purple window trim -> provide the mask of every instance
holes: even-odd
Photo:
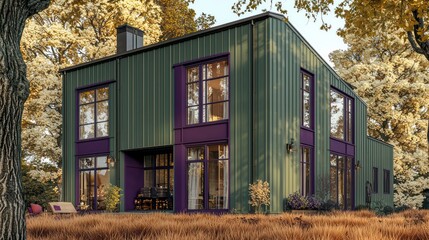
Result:
[[[315,161],[314,150],[314,146],[301,143],[301,150],[300,161],[301,167],[303,163],[302,159],[303,153],[303,148],[307,148],[310,149],[310,157],[309,161],[310,167],[310,195],[316,194],[315,193]],[[305,176],[302,175],[302,169],[301,172],[301,189],[304,189],[303,184]],[[303,192],[302,195],[305,195]]]
[[[344,96],[344,107],[343,111],[344,117],[343,138],[345,139],[340,139],[332,136],[331,134],[330,137],[331,138],[339,141],[343,141],[348,143],[349,144],[354,144],[355,140],[355,103],[354,98],[350,96],[344,92],[338,89],[333,86],[330,87],[330,92],[334,91]],[[351,142],[347,141],[348,137],[349,139],[348,132],[349,123],[348,106],[349,108],[348,104],[349,102],[352,106],[352,110],[351,115],[352,120],[351,121],[353,126],[352,127],[351,136],[352,134],[351,141]]]
[[[84,158],[92,158],[107,156],[111,153],[110,152],[107,152],[103,153],[85,155],[75,156],[75,204],[76,206],[80,204],[80,172],[81,172],[79,164],[79,159]],[[91,171],[95,170],[95,172],[98,170],[102,170],[109,169],[108,167],[106,168],[96,168],[86,169],[83,171]],[[93,207],[97,205],[95,205],[96,201],[96,197],[94,197],[93,204],[92,208]],[[96,183],[94,182],[94,193],[96,193]],[[96,209],[92,209],[96,211],[98,210]],[[95,181],[95,175],[94,177],[94,181]]]
[[[314,131],[315,125],[315,89],[314,91],[315,76],[314,74],[302,68],[300,70],[300,74],[301,82],[300,80],[301,107],[301,114],[300,118],[301,118],[300,124],[301,128],[309,130]],[[303,81],[303,75],[306,75],[310,77],[310,127],[307,127],[303,125],[304,117],[304,110],[303,112],[304,106],[304,90]]]
[[[330,138],[330,145],[329,149],[331,153],[332,152],[337,153],[341,155],[350,156],[354,157],[355,155],[355,145],[335,138]],[[350,148],[354,149],[352,150],[354,151],[349,151]]]
[[[186,153],[186,147],[191,146],[221,143],[228,144],[230,151],[231,151],[229,139],[230,135],[229,131],[230,127],[231,108],[228,105],[228,119],[223,120],[192,125],[187,125],[186,122],[186,67],[206,62],[220,60],[226,58],[228,62],[229,71],[228,94],[228,101],[230,106],[231,96],[230,85],[231,79],[231,68],[230,53],[221,53],[218,54],[202,58],[173,65],[174,69],[174,85],[175,83],[174,98],[175,102],[174,107],[174,128],[175,132],[174,153],[175,164],[174,165],[175,182],[174,187],[174,212],[215,212],[222,213],[229,210],[228,209],[216,210],[187,210],[187,194],[186,185],[187,181],[186,177],[187,165],[185,157]],[[183,135],[183,129],[187,129],[197,127],[201,127],[201,131],[204,131],[204,127],[214,125],[226,125],[226,134],[217,139],[211,139],[207,141],[189,142],[186,143],[182,141],[187,137]],[[228,206],[231,207],[230,186],[228,189],[228,195],[229,199]],[[229,168],[228,178],[230,185],[231,173]]]
[[[197,143],[184,145],[185,147],[185,154],[187,154],[187,149],[194,147],[204,147],[204,159],[200,160],[195,160],[187,161],[185,158],[185,167],[186,171],[185,178],[185,184],[186,190],[185,194],[186,212],[205,212],[209,213],[211,212],[215,213],[224,212],[228,212],[230,207],[230,185],[231,187],[230,180],[230,163],[231,157],[230,150],[230,146],[229,142],[221,141],[214,141],[212,142],[208,142],[199,144]],[[228,208],[226,209],[212,209],[208,208],[209,202],[209,194],[208,189],[209,191],[208,172],[208,162],[209,164],[208,155],[208,147],[212,145],[228,145],[228,154],[229,154],[227,159],[219,159],[219,160],[228,162]],[[203,209],[188,209],[188,191],[189,191],[187,182],[188,180],[188,163],[202,163],[204,168],[204,185],[203,192],[204,198]]]

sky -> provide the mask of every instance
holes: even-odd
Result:
[[[289,22],[293,25],[310,44],[331,66],[332,64],[329,59],[329,53],[338,49],[346,49],[346,46],[340,37],[336,34],[336,30],[342,27],[344,23],[341,19],[337,19],[333,14],[324,17],[324,21],[332,25],[332,29],[328,31],[320,30],[321,22],[319,19],[316,23],[312,20],[307,19],[302,11],[298,13],[293,7],[293,1],[285,1],[289,3],[287,6]],[[203,12],[215,16],[216,20],[216,26],[239,20],[244,18],[262,13],[262,9],[270,10],[270,5],[266,4],[251,13],[248,13],[239,17],[235,14],[233,12],[231,8],[233,4],[236,0],[195,0],[195,3],[190,5],[196,12],[197,17]],[[275,6],[271,11],[275,12]]]

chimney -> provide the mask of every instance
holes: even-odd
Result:
[[[118,27],[117,28],[117,54],[126,52],[143,46],[143,31],[139,29],[130,26],[126,24],[125,24]]]

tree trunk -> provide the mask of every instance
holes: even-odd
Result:
[[[25,209],[22,192],[21,177],[21,122],[24,103],[28,96],[29,92],[29,84],[26,78],[26,67],[21,54],[19,46],[26,19],[36,13],[46,8],[49,4],[49,0],[0,0],[0,239],[26,239]]]

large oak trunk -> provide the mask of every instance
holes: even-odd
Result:
[[[20,147],[21,143],[21,122],[24,103],[28,96],[29,92],[29,84],[26,78],[26,68],[20,52],[19,45],[26,19],[30,16],[42,10],[48,6],[50,0],[0,0],[0,239],[26,239],[25,209],[22,192],[21,179],[21,151]]]

